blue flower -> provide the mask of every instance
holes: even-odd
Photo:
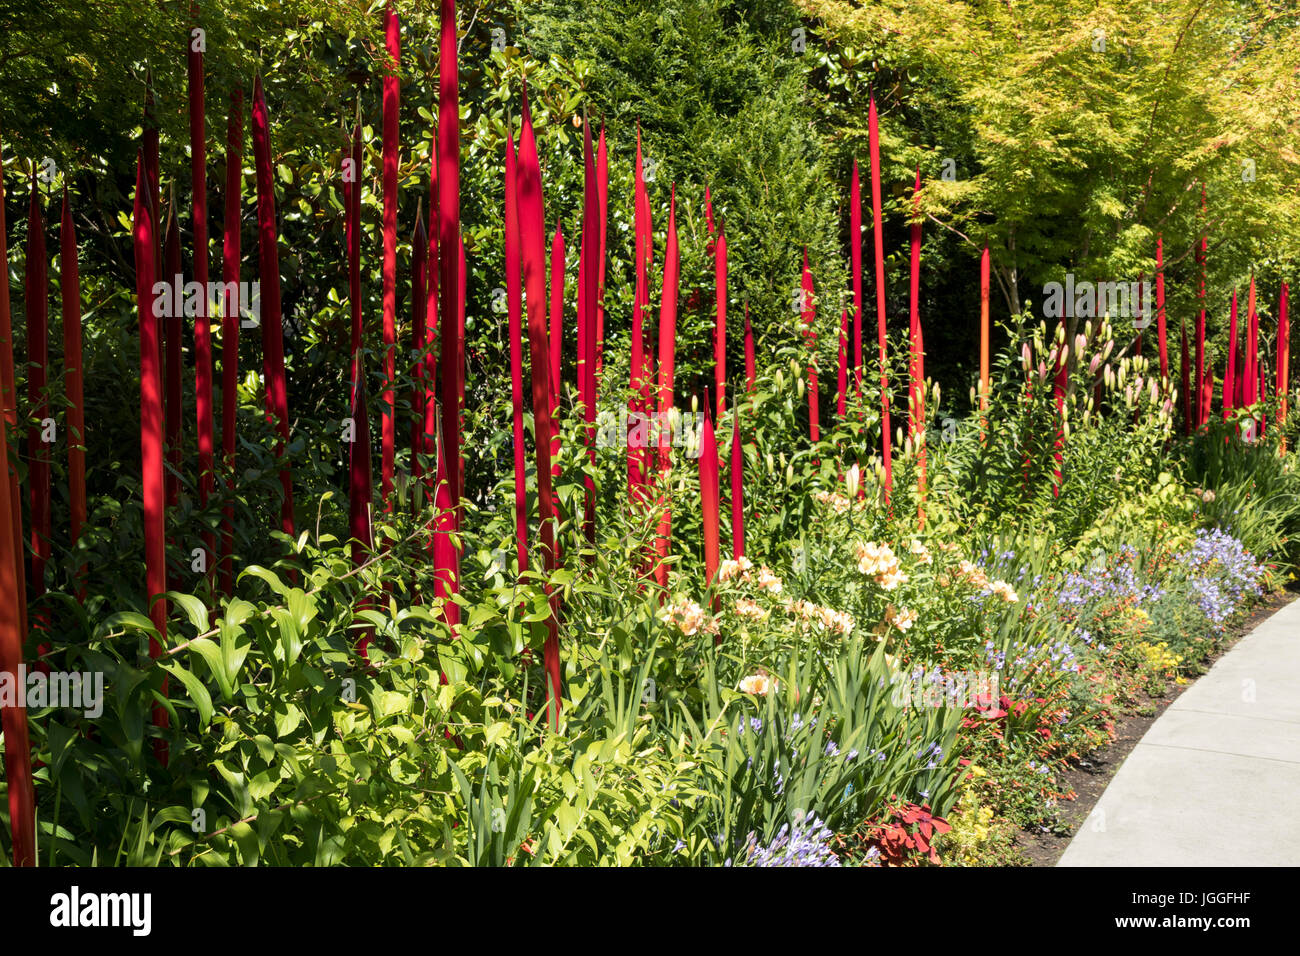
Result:
[[[749,832],[736,865],[756,867],[839,867],[840,862],[828,845],[834,834],[824,823],[811,812],[802,817],[796,811],[793,828],[785,823],[767,846],[760,845],[754,832]]]

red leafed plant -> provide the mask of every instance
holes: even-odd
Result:
[[[951,826],[944,818],[932,815],[928,804],[905,803],[888,809],[880,822],[866,824],[864,842],[869,849],[874,848],[878,851],[882,864],[894,866],[918,864],[923,858],[936,865],[941,861],[933,845],[934,837],[952,830]]]

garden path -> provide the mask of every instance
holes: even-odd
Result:
[[[1293,601],[1242,638],[1158,718],[1131,752],[1060,859],[1057,866],[1263,866],[1300,865],[1300,818],[1293,811],[1294,797],[1300,793],[1300,601]]]

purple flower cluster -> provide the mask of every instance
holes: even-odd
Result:
[[[1108,600],[1120,601],[1133,599],[1142,604],[1157,601],[1166,593],[1159,585],[1141,583],[1131,559],[1136,554],[1129,548],[1122,548],[1118,555],[1119,559],[1107,567],[1096,571],[1068,574],[1057,596],[1057,603],[1068,609],[1081,610]]]
[[[736,866],[763,867],[840,867],[840,862],[828,845],[834,834],[812,812],[800,817],[796,811],[794,825],[783,824],[771,843],[766,846],[759,845],[755,833],[750,832]],[[724,865],[733,866],[732,860],[728,859]]]
[[[1027,673],[1047,665],[1053,670],[1081,672],[1082,666],[1071,643],[1067,640],[1029,644],[1017,642],[1009,646],[1018,655],[1007,665],[1006,652],[997,649],[991,640],[985,643],[985,658],[998,672],[1004,672],[1002,679],[1008,688],[1014,688],[1021,683]],[[1091,636],[1085,631],[1080,631],[1085,643],[1091,643]]]
[[[1221,627],[1245,600],[1260,593],[1264,569],[1235,537],[1217,528],[1212,530],[1198,529],[1193,545],[1179,557],[1190,573],[1188,583],[1193,602],[1213,624]]]

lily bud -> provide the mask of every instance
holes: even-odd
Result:
[[[846,471],[845,484],[847,496],[851,499],[856,498],[861,484],[861,476],[859,464],[855,463]]]

